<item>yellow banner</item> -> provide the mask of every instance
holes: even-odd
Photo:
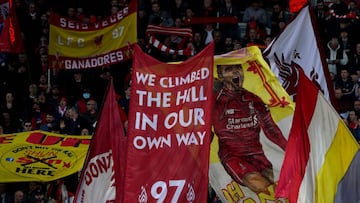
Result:
[[[11,134],[0,135],[0,182],[14,182],[37,181],[50,181],[65,177],[79,171],[83,166],[91,140],[91,136],[81,136],[63,135],[42,131],[29,131],[31,132],[26,132]]]
[[[49,64],[50,68],[81,69],[103,66],[106,66],[124,61],[131,58],[131,45],[137,42],[137,14],[134,5],[125,8],[117,13],[97,22],[90,24],[85,24],[81,22],[71,20],[65,17],[60,16],[54,13],[51,14],[50,21],[49,48]]]
[[[281,85],[269,66],[263,58],[261,52],[259,48],[255,46],[251,46],[240,50],[234,51],[221,55],[214,55],[214,77],[217,78],[217,65],[228,65],[241,64],[244,70],[244,81],[243,86],[244,88],[260,97],[263,101],[263,102],[269,106],[272,116],[275,121],[279,121],[285,117],[293,114],[295,107],[294,103],[288,94]]]
[[[278,125],[284,136],[287,138],[290,128],[295,107],[295,104],[279,82],[262,56],[260,49],[256,46],[248,47],[221,55],[214,56],[214,78],[217,79],[217,65],[241,65],[243,69],[244,77],[243,87],[261,98],[265,104],[267,104],[274,120]],[[220,162],[218,155],[219,148],[217,136],[214,136],[211,144],[210,157],[210,165],[209,180],[211,185],[219,197],[224,202],[252,202],[261,203],[270,202],[274,203],[287,202],[286,199],[275,198],[275,192],[273,184],[268,188],[269,194],[262,193],[256,194],[248,188],[235,182],[227,173]],[[275,182],[278,178],[284,154],[284,152],[277,149],[274,143],[271,142],[261,133],[260,139],[266,156],[273,166]]]
[[[60,56],[75,57],[79,57],[79,58],[92,56],[99,55],[124,47],[128,45],[128,43],[132,44],[136,42],[136,13],[134,13],[129,16],[125,18],[121,21],[108,27],[103,28],[98,30],[86,31],[70,30],[53,25],[50,25],[50,39],[49,54],[52,55],[59,54]]]

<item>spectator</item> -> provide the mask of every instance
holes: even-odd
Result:
[[[16,63],[12,57],[10,58],[9,58],[7,63],[4,64],[4,68],[3,66],[0,70],[2,70],[2,76],[1,74],[2,80],[3,90],[11,91],[12,92],[16,92],[20,93],[21,96],[24,91],[24,90],[20,90],[20,88],[17,87],[17,85],[19,85],[17,81],[18,79],[17,74],[17,70]],[[20,91],[18,91],[19,89]]]
[[[329,4],[329,8],[333,10],[335,14],[340,16],[348,14],[348,7],[346,3],[342,0],[334,0],[333,3]]]
[[[85,128],[84,127],[81,131],[81,135],[90,135],[89,129]]]
[[[195,53],[199,53],[205,46],[205,45],[200,32],[194,32],[193,35],[193,46],[194,44]]]
[[[124,95],[118,97],[118,102],[120,106],[124,111],[126,115],[126,117],[128,116],[130,100],[131,88],[131,69],[130,71],[126,76],[124,80],[124,85],[123,83],[124,89]]]
[[[32,181],[27,183],[26,194],[26,201],[27,203],[31,203],[35,201],[35,193],[38,188],[38,186],[39,186],[37,182],[34,182]]]
[[[274,39],[269,35],[268,34],[265,38],[263,44],[264,42],[265,47],[268,47],[272,41]]]
[[[8,192],[7,184],[3,183],[0,183],[0,197],[1,203],[11,203],[11,197]]]
[[[66,203],[68,200],[68,191],[66,186],[64,183],[63,179],[59,179],[48,183],[46,187],[47,189],[47,196],[48,200],[53,202],[60,203]]]
[[[324,38],[324,42],[327,42],[332,39],[330,38],[337,37],[338,37],[340,33],[340,23],[339,19],[332,15],[329,8],[329,10],[326,12],[325,13],[325,17],[323,21],[324,21],[324,34],[322,35]]]
[[[50,105],[48,101],[47,103],[47,98],[44,92],[40,92],[38,96],[37,101],[39,105],[41,112],[47,112],[51,110],[52,112],[53,108]]]
[[[68,111],[69,115],[69,119],[67,120],[66,121],[65,125],[66,129],[65,130],[66,134],[71,135],[80,135],[83,128],[89,128],[85,119],[80,116],[76,108],[74,107],[70,107]]]
[[[34,2],[30,3],[26,12],[25,13],[24,25],[22,31],[24,32],[25,36],[24,45],[26,50],[26,54],[28,59],[29,66],[32,67],[31,72],[31,76],[33,80],[35,80],[39,78],[41,72],[41,68],[37,66],[36,67],[37,58],[35,52],[36,54],[36,50],[41,34],[41,28],[42,30],[41,24],[40,13],[38,12],[36,4]]]
[[[185,18],[186,14],[186,10],[189,6],[188,2],[185,0],[172,0],[170,4],[170,14],[174,19],[179,18],[183,20]]]
[[[53,109],[55,109],[55,119],[59,121],[60,119],[64,119],[65,118],[65,114],[69,107],[67,101],[68,100],[64,97],[61,97],[59,102],[57,106]]]
[[[52,112],[47,112],[46,114],[45,123],[42,124],[39,129],[44,131],[51,132],[59,132],[59,126]]]
[[[69,106],[70,105],[75,105],[75,104],[78,100],[82,98],[82,94],[85,87],[89,87],[89,86],[85,80],[85,77],[83,77],[84,72],[76,71],[72,73],[72,79],[66,84],[64,84],[66,88],[65,89],[64,91],[66,91],[65,93],[68,97]],[[69,79],[65,77],[64,80]]]
[[[348,9],[349,13],[353,14],[358,17],[360,16],[360,11],[357,1],[353,0],[350,0],[348,3]]]
[[[214,50],[214,54],[216,55],[225,53],[226,51],[224,40],[223,33],[219,30],[215,30],[213,33],[213,39],[215,44],[213,45],[215,45]]]
[[[344,66],[348,64],[348,57],[346,53],[343,48],[343,47],[340,46],[339,41],[337,37],[333,37],[328,43],[327,45],[326,54],[326,61],[328,64],[329,71],[333,73],[335,76],[336,77],[339,75],[340,69]]]
[[[94,131],[96,123],[98,116],[98,109],[97,102],[93,99],[89,99],[86,104],[86,112],[82,113],[81,115],[87,122],[87,126],[89,126],[90,127],[88,129],[91,134]]]
[[[41,26],[42,28],[46,28],[49,27],[50,23],[49,25],[49,19],[46,13],[42,13],[40,18],[41,20]],[[47,43],[46,45],[48,45]]]
[[[340,88],[342,89],[343,97],[350,101],[354,99],[355,95],[355,93],[354,82],[350,76],[349,71],[346,69],[348,68],[342,68],[340,72],[340,76],[339,78],[335,80],[335,86],[336,88]]]
[[[26,203],[26,198],[23,191],[22,190],[19,190],[15,191],[14,195],[14,199],[13,202],[16,203]]]
[[[207,45],[214,40],[214,32],[215,30],[213,24],[206,24],[203,30],[202,38],[204,41],[204,45]]]
[[[80,114],[82,114],[86,112],[87,108],[87,103],[90,99],[94,99],[92,98],[92,94],[90,88],[84,88],[81,95],[83,96],[77,100],[75,104],[75,106]]]
[[[110,11],[110,15],[113,15],[119,12],[120,10],[119,6],[117,5],[112,5]]]
[[[359,119],[360,117],[360,100],[354,100],[353,107],[354,110],[358,117]]]
[[[357,141],[358,143],[360,140],[360,126],[357,114],[356,113],[354,110],[350,110],[349,112],[348,123],[348,127],[351,132]]]
[[[217,15],[216,4],[215,6],[213,0],[203,0],[201,8],[199,11],[199,16],[202,17],[216,17]]]
[[[354,50],[350,56],[349,54],[349,66],[352,71],[360,71],[360,44],[359,42],[355,44]]]
[[[66,117],[62,118],[59,119],[59,134],[68,134],[68,129],[69,129],[67,125],[68,124],[70,123],[70,117],[69,119],[66,115]],[[68,112],[68,111],[69,110],[65,111]]]
[[[121,120],[121,121],[123,124],[125,131],[126,132],[127,132],[128,126],[128,114],[127,110],[128,106],[126,107],[124,103],[125,102],[129,102],[129,99],[118,97],[118,102],[119,112]],[[126,97],[130,98],[130,95],[127,94],[129,93],[125,93],[125,95],[129,95],[124,97]],[[131,87],[127,88],[127,89],[131,89],[129,88]]]
[[[148,17],[148,15],[145,10],[141,9],[142,10],[138,10],[137,16],[138,14],[137,22],[137,26],[138,38],[141,39],[145,39],[146,37],[146,35],[145,35],[149,20]]]
[[[45,74],[41,74],[39,78],[38,89],[41,92],[46,92],[44,93],[49,94],[50,92],[50,87],[48,83],[47,76]]]
[[[73,7],[69,7],[67,10],[67,16],[68,18],[73,20],[77,20],[76,11],[77,10]]]
[[[48,202],[46,198],[45,197],[45,191],[40,187],[38,187],[35,192],[34,195],[34,200],[29,203],[46,203]]]
[[[60,87],[56,84],[55,84],[51,86],[50,94],[48,96],[47,102],[48,102],[51,109],[57,109],[58,105],[60,101],[60,93],[61,95],[59,88]]]
[[[267,24],[267,15],[265,9],[261,7],[261,5],[259,1],[257,0],[253,1],[252,1],[251,5],[246,8],[243,16],[242,21],[246,23],[255,22],[263,29],[264,29]]]
[[[7,86],[10,90],[12,90],[18,94],[22,95],[25,94],[27,88],[30,83],[31,78],[30,80],[29,73],[30,75],[29,68],[29,63],[28,58],[26,54],[19,54],[12,60],[11,65],[13,69],[11,74],[15,75],[12,75],[8,78],[8,85],[10,85],[13,87]],[[36,71],[31,70],[31,75],[33,76],[34,75]],[[11,79],[15,79],[15,81],[10,82],[9,80],[13,80]],[[15,77],[13,78],[11,78],[11,77]]]
[[[279,34],[282,29],[281,28],[281,24],[286,24],[288,20],[286,13],[281,4],[277,3],[276,2],[273,6],[271,15],[270,17],[271,25],[270,30],[271,28],[271,36],[274,37]]]
[[[349,111],[351,107],[352,103],[352,102],[346,99],[343,95],[342,89],[337,87],[334,90],[335,98],[338,105],[336,110],[341,117],[346,120],[348,117]]]
[[[186,11],[186,15],[184,19],[183,20],[185,27],[190,27],[192,29],[193,33],[200,32],[204,29],[203,28],[202,24],[190,24],[189,26],[189,23],[193,21],[191,20],[195,17],[198,17],[195,14],[195,13],[192,8],[187,8]]]
[[[34,106],[32,106],[31,119],[32,125],[34,129],[35,130],[41,129],[40,128],[40,126],[44,124],[46,120],[46,113],[41,110],[40,106],[38,101],[34,101],[32,105]]]
[[[224,49],[225,54],[227,52],[233,51],[234,49],[233,39],[229,36],[227,36],[226,38],[225,36],[225,42],[224,40],[225,47],[225,51]]]
[[[254,45],[259,46],[264,46],[264,42],[262,41],[260,36],[255,26],[254,29],[251,25],[250,28],[248,31],[248,32],[243,40],[242,45],[243,47],[254,46]]]
[[[237,19],[239,17],[240,13],[240,12],[237,6],[233,4],[233,0],[224,0],[224,1],[223,5],[222,3],[219,9],[219,17],[233,17]],[[239,35],[237,33],[238,31],[238,26],[236,22],[235,24],[229,23],[220,23],[219,28],[223,33],[224,35],[225,36],[233,38],[235,38]]]
[[[7,93],[6,91],[4,102],[1,103],[1,112],[9,112],[10,116],[16,121],[20,121],[20,108],[19,104],[17,100],[12,92],[8,91]]]
[[[76,10],[76,18],[80,21],[84,22],[84,18],[86,17],[85,12],[83,7],[77,7]]]
[[[350,35],[349,37],[349,33],[347,29],[343,29],[340,31],[339,42],[340,46],[343,47],[344,50],[347,56],[351,56],[352,54],[354,45],[352,40],[351,37]]]
[[[19,132],[20,126],[18,121],[13,118],[12,118],[10,113],[6,111],[5,111],[3,112],[2,113],[1,121],[0,125],[4,128],[3,129],[4,134],[7,134]]]
[[[37,46],[35,51],[36,55],[41,56],[43,54],[47,54],[48,52],[48,46],[49,42],[48,41],[48,37],[44,35],[43,34],[40,38],[40,40],[38,46]]]
[[[157,2],[153,2],[151,6],[152,10],[151,8],[152,12],[149,15],[149,24],[155,25],[159,25],[167,27],[171,27],[174,25],[174,21],[170,15],[169,14],[169,13],[164,10],[161,10],[160,4]]]
[[[233,42],[233,46],[234,48],[232,49],[236,50],[240,50],[242,47],[241,41],[237,39],[234,39]]]
[[[22,128],[23,126],[22,131],[22,132],[26,132],[31,131],[33,130],[32,123],[31,121],[27,120],[25,120],[22,124]]]

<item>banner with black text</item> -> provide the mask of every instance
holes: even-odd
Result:
[[[77,172],[82,168],[89,146],[91,140],[91,136],[64,135],[42,131],[31,131],[27,132],[0,135],[0,182],[15,182],[38,181],[46,182],[55,180],[60,178],[65,177]]]

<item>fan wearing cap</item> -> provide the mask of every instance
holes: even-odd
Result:
[[[284,150],[287,142],[282,133],[272,118],[268,108],[259,97],[248,91],[243,88],[244,74],[241,65],[217,65],[218,82],[214,85],[216,91],[212,119],[215,133],[219,139],[219,157],[225,169],[236,182],[247,187],[257,193],[269,193],[268,187],[274,183],[272,165],[265,155],[260,140],[260,131],[263,130],[267,138]]]

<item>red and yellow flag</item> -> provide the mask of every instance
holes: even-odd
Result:
[[[91,24],[86,24],[78,21],[74,21],[54,13],[52,13],[50,17],[49,62],[50,68],[63,69],[85,69],[92,68],[114,64],[125,61],[132,58],[132,46],[137,40],[137,22],[136,1],[131,1],[128,6],[116,13],[104,19]]]

